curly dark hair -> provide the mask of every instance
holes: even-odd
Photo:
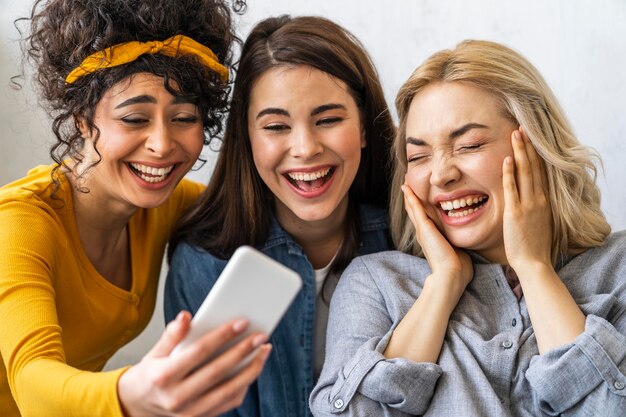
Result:
[[[68,157],[79,163],[82,159],[81,150],[84,142],[77,125],[77,116],[85,122],[88,129],[95,132],[97,141],[99,131],[93,122],[96,105],[107,90],[120,81],[138,72],[148,72],[163,78],[165,87],[172,95],[189,97],[199,108],[205,131],[205,144],[221,133],[230,90],[229,84],[223,82],[219,75],[202,65],[195,56],[169,57],[161,54],[145,55],[130,63],[97,71],[82,77],[70,84],[65,82],[66,76],[88,56],[122,42],[163,40],[178,34],[185,35],[210,48],[216,55],[221,63],[232,70],[233,46],[240,41],[233,29],[230,4],[220,0],[36,0],[29,16],[15,21],[16,26],[28,21],[30,30],[23,40],[24,63],[34,63],[36,87],[43,101],[42,105],[53,120],[52,129],[56,139],[50,150],[51,157],[57,164],[51,177],[58,189],[57,171]],[[245,0],[232,0],[232,9],[239,13],[245,10]]]

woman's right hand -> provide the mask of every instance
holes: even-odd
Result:
[[[168,324],[162,337],[152,349],[140,362],[123,373],[118,382],[118,394],[123,411],[127,417],[154,416],[200,416],[209,417],[216,416],[239,406],[242,402],[249,386],[259,375],[271,350],[271,345],[266,343],[267,337],[260,333],[254,333],[207,363],[205,359],[245,330],[248,324],[246,320],[236,320],[225,324],[208,333],[175,356],[170,355],[176,345],[182,340],[189,330],[191,315],[187,312],[181,312],[174,321]],[[258,347],[255,358],[230,378],[225,379],[233,368]]]
[[[384,352],[387,358],[401,357],[417,362],[425,362],[436,363],[442,347],[449,319],[459,300],[473,276],[473,266],[468,254],[464,251],[454,248],[440,232],[413,191],[405,183],[402,187],[405,200],[405,208],[415,228],[416,237],[431,268],[432,274],[425,278],[422,290],[414,303],[395,329]]]
[[[473,266],[469,255],[463,250],[453,247],[442,234],[428,215],[421,202],[408,185],[404,184],[402,190],[404,194],[405,208],[411,221],[415,228],[415,236],[434,275],[446,279],[452,279],[459,282],[464,290],[471,280],[473,276]]]

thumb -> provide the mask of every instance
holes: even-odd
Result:
[[[168,356],[179,342],[180,343],[188,332],[190,327],[191,316],[189,312],[185,311],[181,311],[177,316],[176,319],[168,323],[164,332],[158,341],[146,356],[159,357]]]

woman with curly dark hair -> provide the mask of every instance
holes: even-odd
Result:
[[[25,55],[35,66],[35,80],[53,121],[52,128],[57,140],[51,151],[54,164],[35,168],[24,178],[0,188],[0,326],[2,333],[0,340],[0,408],[4,417],[23,415],[72,416],[216,415],[237,406],[260,371],[269,352],[265,335],[255,334],[205,365],[208,356],[245,329],[246,321],[228,322],[172,358],[168,355],[189,329],[190,314],[181,312],[150,352],[135,366],[99,373],[113,353],[141,332],[153,313],[163,252],[171,229],[180,214],[199,194],[202,187],[182,178],[196,161],[206,140],[219,134],[228,99],[228,80],[233,44],[238,41],[232,27],[230,4],[216,0],[181,0],[173,3],[159,0],[36,0],[29,18],[17,20],[31,25],[25,41]],[[230,368],[262,344],[254,360],[231,379],[223,379]],[[235,11],[246,3],[235,2]]]

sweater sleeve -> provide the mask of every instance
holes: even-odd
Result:
[[[319,380],[311,395],[310,403],[314,416],[330,416],[334,415],[357,416],[371,415],[382,416],[400,416],[422,414],[427,410],[438,379],[442,372],[440,367],[433,363],[418,363],[401,358],[386,359],[383,354],[395,326],[386,306],[384,295],[376,284],[376,279],[361,258],[356,258],[341,277],[336,291],[332,297],[327,337],[325,364]]]
[[[626,407],[626,311],[622,311],[621,317],[613,324],[600,317],[592,315],[587,316],[584,332],[572,343],[550,351],[543,355],[533,358],[526,375],[533,389],[539,398],[542,409],[546,414],[581,415],[596,415],[599,409],[603,416],[622,416]]]
[[[12,395],[23,416],[122,416],[117,394],[117,380],[126,369],[99,373],[82,371],[67,365],[56,311],[54,281],[64,277],[55,275],[55,267],[65,250],[64,231],[53,218],[53,214],[41,207],[23,201],[11,201],[0,204],[0,228],[2,235],[0,242],[0,328],[2,332],[0,339],[0,349]]]

